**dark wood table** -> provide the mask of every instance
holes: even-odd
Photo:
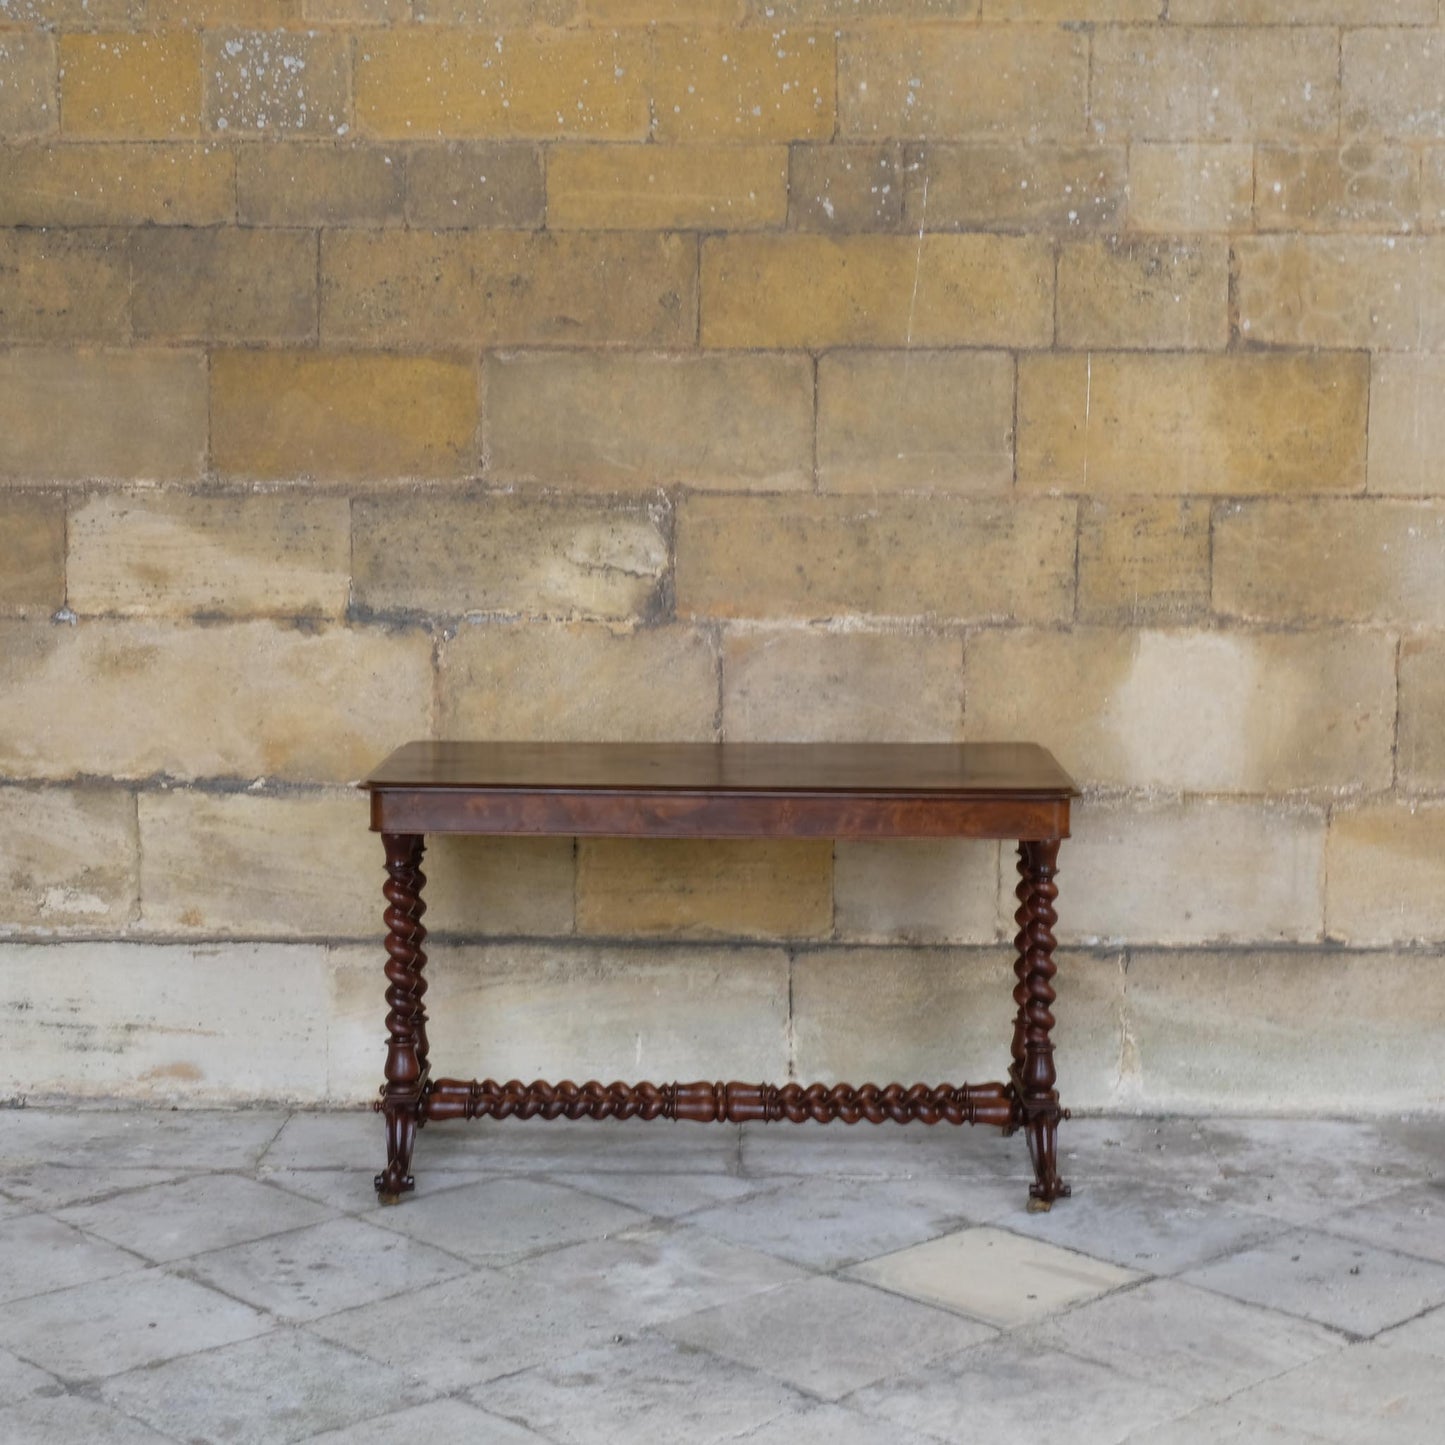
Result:
[[[596,744],[501,742],[411,742],[390,755],[362,785],[371,792],[371,827],[382,834],[386,860],[387,1059],[378,1110],[386,1116],[387,1166],[374,1180],[381,1202],[392,1205],[415,1186],[410,1170],[417,1129],[427,1123],[460,1118],[626,1118],[722,1121],[983,1123],[1026,1134],[1034,1172],[1028,1207],[1043,1210],[1070,1192],[1057,1169],[1057,1128],[1061,1118],[1052,1043],[1056,855],[1068,831],[1074,785],[1048,752],[1032,744]],[[494,1082],[431,1078],[427,1034],[422,858],[426,834],[877,839],[958,837],[1018,840],[1014,1035],[1007,1081],[972,1085],[824,1084]]]

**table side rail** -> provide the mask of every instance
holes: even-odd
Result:
[[[689,838],[832,838],[836,839],[958,837],[1015,840],[1068,838],[1071,800],[1069,794],[901,794],[891,793],[735,794],[631,791],[372,787],[371,826],[377,832],[419,834],[598,836],[639,836]]]

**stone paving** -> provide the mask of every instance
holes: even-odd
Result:
[[[1063,1154],[1076,1195],[1045,1216],[1027,1214],[1024,1145],[982,1130],[489,1123],[427,1129],[418,1142],[419,1191],[398,1208],[377,1209],[371,1189],[382,1125],[371,1113],[48,1110],[0,1110],[0,1441],[4,1445],[213,1441],[550,1445],[926,1445],[1248,1442],[1438,1442],[1445,1417],[1445,1121],[1085,1120],[1065,1126]]]

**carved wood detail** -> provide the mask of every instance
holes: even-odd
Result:
[[[734,1082],[649,1083],[571,1083],[439,1079],[426,1084],[424,1117],[435,1120],[480,1118],[663,1119],[702,1122],[832,1122],[990,1124],[1006,1128],[1013,1118],[1015,1108],[1011,1086],[999,1082],[977,1085],[901,1085],[749,1084]]]

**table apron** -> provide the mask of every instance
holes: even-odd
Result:
[[[584,791],[373,788],[370,821],[375,831],[397,834],[636,836],[687,838],[826,838],[837,839],[959,837],[1014,840],[1051,840],[1069,837],[1070,798],[1058,795],[941,797],[936,795],[829,793],[782,795],[588,790]]]

